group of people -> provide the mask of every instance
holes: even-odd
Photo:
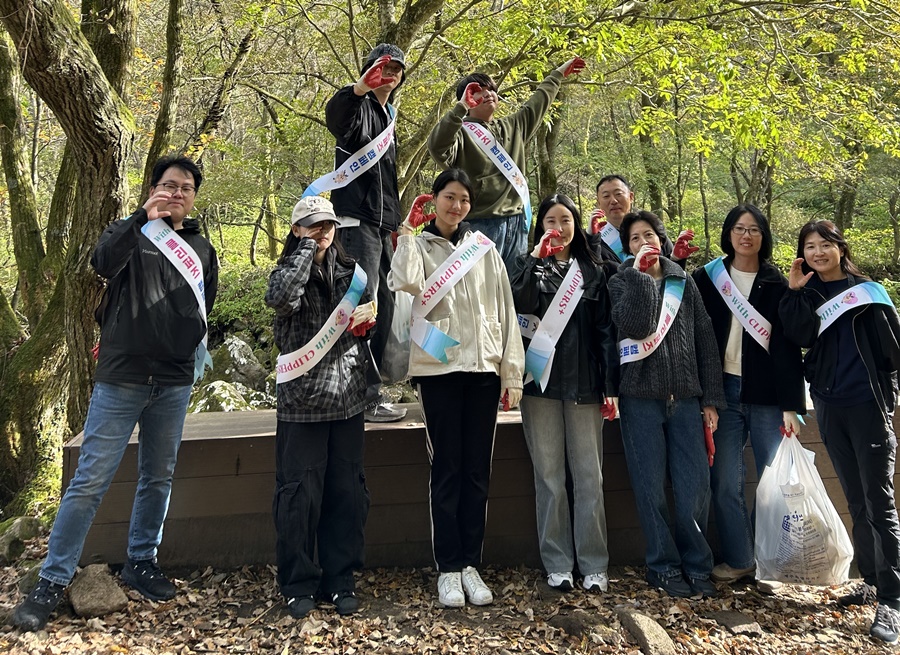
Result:
[[[396,45],[380,44],[365,58],[358,81],[339,90],[326,107],[326,123],[336,139],[336,170],[311,184],[293,210],[290,231],[265,295],[274,312],[278,348],[275,518],[278,583],[292,617],[303,617],[325,599],[343,616],[358,611],[353,572],[362,566],[369,497],[363,467],[365,420],[398,420],[405,412],[383,401],[379,370],[392,320],[394,293],[411,294],[409,372],[423,410],[430,470],[429,497],[438,600],[445,607],[490,604],[494,596],[480,574],[497,411],[521,405],[523,429],[534,468],[538,540],[549,586],[568,592],[579,582],[586,591],[607,592],[609,563],[602,469],[602,423],[618,418],[646,549],[647,582],[674,597],[716,596],[716,585],[755,575],[754,524],[744,491],[743,450],[749,439],[760,475],[783,439],[797,436],[806,407],[805,374],[822,435],[849,503],[861,583],[841,604],[878,602],[871,635],[892,644],[900,631],[900,535],[893,486],[896,442],[892,426],[900,352],[900,322],[883,288],[861,275],[839,230],[827,220],[804,225],[787,279],[771,262],[773,240],[767,218],[753,205],[738,205],[725,216],[719,242],[724,255],[688,274],[685,263],[697,249],[688,230],[671,242],[658,215],[633,208],[634,193],[622,175],[606,175],[597,186],[596,206],[585,226],[576,202],[560,192],[543,199],[534,215],[524,173],[525,149],[565,78],[584,69],[577,57],[554,69],[517,111],[495,120],[497,85],[479,72],[459,81],[454,104],[428,137],[429,153],[444,170],[400,222],[392,97],[405,79],[405,55]],[[45,624],[75,572],[85,535],[137,421],[141,423],[140,472],[123,580],[151,600],[172,598],[175,588],[156,564],[184,409],[205,350],[205,318],[216,293],[216,253],[187,218],[202,176],[190,159],[162,159],[153,175],[151,199],[130,218],[110,225],[94,252],[93,265],[110,283],[101,322],[100,356],[78,469],[63,498],[38,584],[13,615],[17,626],[34,631]],[[706,530],[710,505],[715,507],[721,558],[716,565]],[[672,481],[674,517],[664,492],[667,477]]]

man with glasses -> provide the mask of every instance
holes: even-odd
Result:
[[[366,273],[368,290],[378,305],[378,322],[372,333],[370,343],[375,366],[369,368],[369,385],[366,396],[369,405],[365,412],[366,421],[387,422],[402,420],[407,410],[394,407],[382,398],[380,369],[393,317],[393,296],[387,285],[387,275],[390,271],[393,249],[391,234],[396,231],[400,222],[400,206],[396,167],[396,139],[391,137],[384,153],[374,166],[355,177],[347,185],[332,190],[331,197],[335,213],[344,226],[338,234],[342,246]],[[379,44],[370,52],[361,68],[361,77],[353,84],[340,88],[326,105],[325,115],[327,127],[336,138],[335,163],[338,168],[353,155],[363,151],[363,160],[383,144],[374,143],[395,119],[396,113],[391,103],[395,93],[405,79],[405,55],[398,46],[390,44]]]
[[[466,220],[494,242],[509,271],[518,256],[525,252],[530,224],[530,200],[527,205],[523,196],[528,196],[527,180],[517,185],[512,181],[526,178],[526,146],[531,141],[558,92],[563,78],[580,72],[585,64],[581,57],[575,57],[549,73],[517,111],[500,119],[493,119],[499,102],[498,87],[491,77],[483,73],[473,73],[461,79],[456,88],[457,103],[443,117],[430,133],[427,144],[432,159],[444,168],[456,167],[465,170],[475,185],[473,204]],[[479,144],[478,139],[484,139],[487,149]],[[518,171],[508,164],[512,161]]]
[[[157,566],[156,557],[168,508],[175,465],[192,386],[205,355],[206,316],[211,311],[217,290],[218,265],[214,247],[201,234],[197,220],[188,219],[203,176],[194,162],[182,156],[159,159],[151,175],[151,195],[145,204],[127,219],[115,221],[102,233],[90,263],[109,282],[97,314],[101,329],[97,369],[76,472],[63,497],[50,536],[48,550],[36,587],[14,612],[13,623],[27,632],[42,629],[71,581],[97,509],[118,468],[135,426],[140,424],[138,464],[139,476],[128,535],[127,560],[122,571],[122,580],[151,601],[173,599],[176,589]]]

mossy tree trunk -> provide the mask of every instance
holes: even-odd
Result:
[[[126,163],[133,142],[133,118],[116,91],[123,84],[133,52],[135,0],[99,0],[85,5],[96,24],[96,54],[63,0],[0,0],[0,19],[15,44],[24,78],[54,113],[65,132],[79,166],[78,191],[71,212],[70,241],[62,271],[47,309],[30,339],[19,348],[8,363],[0,383],[0,502],[6,503],[14,493],[18,500],[12,509],[25,509],[34,487],[44,485],[49,471],[58,470],[61,441],[82,425],[87,409],[94,363],[90,353],[96,335],[92,312],[98,293],[98,278],[88,264],[92,249],[105,225],[125,214],[127,190]]]
[[[42,274],[41,263],[45,256],[29,159],[28,138],[20,102],[24,94],[15,47],[7,34],[0,34],[0,152],[6,184],[9,194],[14,254],[18,273],[18,287],[21,299],[21,310],[27,319],[31,330],[35,329],[45,309],[52,286]]]
[[[154,163],[169,150],[172,130],[177,114],[183,77],[182,73],[184,52],[182,29],[184,0],[169,0],[166,38],[167,50],[162,82],[162,93],[159,112],[156,119],[153,138],[149,148],[143,178],[142,192],[138,204],[142,206],[149,196],[149,186]]]

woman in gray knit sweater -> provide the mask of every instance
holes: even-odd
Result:
[[[714,558],[704,535],[710,501],[708,460],[704,444],[704,425],[714,432],[718,422],[717,407],[725,408],[721,366],[712,326],[694,281],[679,266],[660,254],[666,230],[657,215],[643,211],[626,215],[619,231],[625,251],[635,257],[624,262],[609,283],[613,308],[612,318],[618,330],[621,370],[619,407],[624,448],[646,546],[647,581],[672,596],[716,596],[716,588],[709,580]],[[664,487],[667,470],[672,481],[675,511],[674,532],[669,527],[669,513]]]

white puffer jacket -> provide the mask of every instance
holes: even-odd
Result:
[[[409,372],[410,376],[430,376],[458,372],[493,372],[500,376],[502,388],[521,389],[523,385],[524,351],[510,285],[504,264],[496,249],[491,249],[447,294],[425,318],[460,344],[447,349],[448,364],[444,364],[425,352],[416,343],[411,344]],[[400,235],[388,280],[390,290],[401,290],[417,296],[423,291],[425,280],[458,248],[452,242],[432,231],[426,231],[417,236]],[[471,226],[462,222],[458,228],[457,243],[462,243]]]

